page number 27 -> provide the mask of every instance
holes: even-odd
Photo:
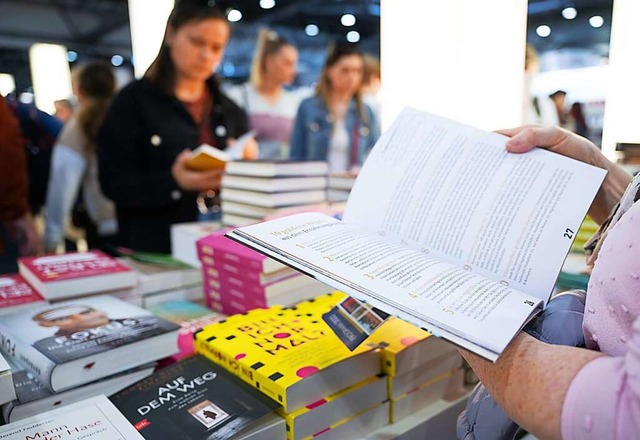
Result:
[[[567,228],[565,231],[565,232],[562,236],[572,240],[574,233],[571,229]]]

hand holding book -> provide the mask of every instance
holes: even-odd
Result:
[[[191,150],[185,149],[176,159],[171,170],[172,175],[179,187],[184,190],[193,191],[198,191],[217,190],[220,186],[221,181],[224,173],[224,166],[211,168],[207,169],[195,170],[187,165],[193,156]]]

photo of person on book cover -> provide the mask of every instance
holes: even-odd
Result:
[[[47,336],[35,341],[32,345],[55,362],[60,363],[75,359],[80,355],[85,356],[101,352],[137,341],[161,334],[179,327],[175,324],[152,315],[141,315],[121,316],[122,311],[101,309],[95,305],[79,303],[69,303],[62,305],[53,305],[38,312],[31,316],[31,320],[39,327],[50,332]]]

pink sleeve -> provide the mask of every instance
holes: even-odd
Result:
[[[596,359],[584,366],[571,383],[563,405],[561,425],[563,439],[623,439],[640,438],[640,317],[633,324],[632,336],[627,344],[628,351],[624,356],[616,357],[607,356]]]

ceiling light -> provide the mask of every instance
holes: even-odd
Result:
[[[67,54],[67,61],[70,62],[74,62],[77,60],[78,56],[77,52],[73,51],[68,51]]]
[[[239,10],[235,9],[231,9],[227,14],[227,18],[229,22],[237,22],[241,20],[242,18],[242,14]]]
[[[354,15],[350,14],[344,14],[341,18],[341,24],[346,27],[348,27],[352,26],[356,23],[356,19]]]
[[[570,20],[576,18],[577,14],[577,10],[573,7],[567,7],[562,10],[562,15],[565,19]]]
[[[356,43],[360,40],[360,36],[359,32],[355,31],[351,31],[347,33],[347,41],[351,42],[352,43]]]
[[[317,36],[319,33],[319,29],[317,25],[313,24],[310,24],[305,27],[305,31],[306,35],[311,36]]]
[[[596,15],[597,16],[592,16],[589,20],[590,25],[595,28],[599,28],[604,25],[604,20],[602,16]]]
[[[270,9],[274,7],[276,3],[275,0],[260,0],[260,2],[259,3],[261,8],[266,9]]]
[[[537,27],[536,30],[537,35],[543,38],[544,38],[548,37],[551,33],[551,28],[547,25],[541,25]]]
[[[124,60],[122,56],[120,55],[113,55],[111,58],[111,64],[116,67],[120,66],[122,65]]]

